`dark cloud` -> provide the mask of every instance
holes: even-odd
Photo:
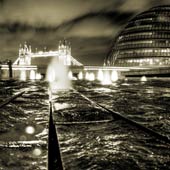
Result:
[[[134,0],[83,0],[0,0],[0,53],[1,51],[0,59],[2,60],[7,58],[15,60],[18,54],[18,47],[20,43],[24,43],[26,41],[32,45],[34,50],[37,47],[42,50],[45,45],[49,49],[56,49],[59,40],[65,37],[71,41],[72,45],[72,54],[84,64],[91,64],[95,65],[99,64],[101,65],[113,39],[126,24],[128,20],[138,13],[147,9],[155,5],[168,4],[169,0],[140,0],[142,1]]]
[[[86,14],[93,12],[99,12],[102,10],[109,11],[115,8],[119,2],[118,0],[108,0],[105,2],[102,0],[90,0],[86,1],[82,0],[32,0],[5,0],[4,3],[3,7],[0,11],[0,22],[3,23],[7,23],[5,22],[12,23],[19,23],[24,23],[29,25],[40,26],[48,25],[49,26],[55,26],[62,24],[62,23],[73,19]]]

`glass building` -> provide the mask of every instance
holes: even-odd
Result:
[[[146,67],[150,66],[153,67],[157,67],[170,66],[170,5],[168,6],[160,6],[154,7],[146,11],[141,13],[130,20],[124,29],[118,36],[115,41],[113,46],[109,54],[105,59],[105,65],[110,66],[129,66]]]

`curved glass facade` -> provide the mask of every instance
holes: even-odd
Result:
[[[155,7],[138,15],[128,22],[127,26],[124,29],[119,35],[116,40],[112,48],[112,50],[106,58],[105,61],[105,65],[110,66],[165,66],[170,65],[170,5],[168,6],[161,6]]]

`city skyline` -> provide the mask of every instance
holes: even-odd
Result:
[[[1,53],[0,60],[10,59],[14,61],[18,56],[18,48],[20,43],[27,42],[32,45],[33,49],[37,48],[41,50],[45,47],[50,50],[53,50],[57,48],[59,39],[67,38],[71,43],[73,56],[85,65],[102,65],[105,57],[111,45],[113,39],[119,32],[126,25],[127,21],[139,13],[146,10],[151,7],[155,6],[168,4],[167,0],[158,1],[158,0],[141,1],[135,0],[109,0],[106,2],[102,0],[90,0],[86,1],[78,0],[69,0],[59,1],[49,0],[51,1],[39,0],[35,1],[29,0],[25,0],[21,1],[17,0],[10,1],[6,0],[0,0],[0,34],[1,38],[0,43],[0,51]]]

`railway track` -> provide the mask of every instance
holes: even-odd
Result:
[[[89,101],[93,104],[102,108],[109,113],[111,113],[112,114],[114,118],[118,118],[124,121],[129,124],[138,128],[153,136],[154,136],[160,140],[166,142],[166,143],[170,143],[170,141],[169,137],[166,136],[157,131],[152,129],[145,125],[144,127],[143,122],[141,122],[135,121],[133,117],[136,117],[134,116],[131,118],[127,113],[126,117],[125,115],[113,110],[111,106],[107,106],[107,105],[102,103],[100,99],[100,103],[96,102],[96,100],[95,96],[97,92],[99,97],[104,95],[99,92],[93,90],[95,89],[91,89],[84,86],[80,86],[79,84],[79,90],[77,92],[81,94],[81,96],[88,100]],[[104,94],[106,100],[107,97],[110,101],[114,101],[112,100],[110,100],[114,97],[111,95],[106,93],[107,94]],[[115,90],[110,86],[106,88],[110,90],[110,91]],[[92,95],[90,95],[92,97],[87,97],[92,93],[93,94],[94,92],[94,96]],[[130,91],[125,90],[128,92]],[[95,100],[92,99],[95,98]],[[136,115],[138,114],[137,112]]]
[[[36,164],[38,164],[37,167],[46,164],[46,160],[44,159],[45,153],[47,149],[47,137],[43,138],[42,136],[38,136],[42,131],[42,130],[46,128],[48,124],[48,121],[46,121],[46,125],[42,126],[37,124],[41,121],[34,119],[39,117],[39,112],[42,105],[39,101],[40,100],[38,94],[37,96],[33,93],[39,93],[38,90],[29,87],[25,88],[25,86],[21,87],[18,86],[13,88],[13,92],[16,91],[12,96],[11,94],[7,96],[3,94],[1,98],[4,97],[0,104],[1,114],[1,124],[0,147],[0,153],[1,161],[0,165],[2,169],[9,169],[8,165],[15,169],[18,165],[18,161],[20,165],[19,169],[24,169],[29,166],[31,169],[35,169]],[[29,161],[28,155],[33,158]],[[13,165],[9,165],[11,161],[14,162]],[[43,97],[47,94],[42,94]],[[48,111],[48,105],[47,108],[46,114]],[[44,113],[40,116],[43,117]],[[36,163],[32,164],[35,160]],[[37,108],[40,107],[39,111]],[[44,110],[45,108],[47,106],[44,106]],[[44,119],[45,121],[45,116]]]
[[[20,92],[19,92],[14,95],[13,96],[6,99],[2,102],[0,104],[0,108],[2,108],[17,98],[21,96],[26,92],[24,91]]]
[[[104,106],[103,106],[92,100],[86,96],[79,92],[78,92],[81,96],[90,102],[94,105],[98,106],[99,107],[105,111],[113,115],[114,118],[117,118],[122,120],[129,124],[138,128],[141,130],[143,130],[145,132],[150,134],[150,135],[155,137],[160,140],[169,144],[170,144],[170,139],[168,137],[161,134],[151,129],[146,127],[135,121],[117,112],[115,112],[109,109]]]
[[[53,161],[48,164],[50,169],[52,162],[56,166],[56,162],[60,167],[60,169],[62,168],[64,169],[61,157],[60,142],[58,139],[57,131],[54,129],[58,127],[58,126],[81,125],[95,124],[100,126],[100,124],[105,123],[103,124],[112,123],[116,123],[116,120],[120,120],[124,122],[125,122],[131,126],[135,126],[138,129],[142,130],[143,132],[148,134],[156,139],[160,141],[162,141],[167,144],[170,144],[170,139],[165,136],[162,135],[157,132],[142,125],[124,116],[119,113],[113,111],[104,106],[100,103],[98,103],[94,100],[89,97],[88,97],[87,93],[88,89],[90,94],[90,91],[87,87],[84,94],[83,91],[83,87],[82,86],[82,90],[78,89],[79,90],[73,89],[71,90],[66,93],[64,92],[63,98],[62,96],[62,92],[61,90],[61,94],[54,94],[53,99],[49,101],[49,123],[48,144],[53,143],[52,145],[50,144],[49,146],[53,146],[51,149],[49,148],[52,151],[48,153],[48,155],[49,161]],[[18,93],[10,98],[9,98],[1,104],[0,105],[2,108],[8,104],[13,101],[18,97],[20,97],[24,94],[24,90],[23,92]],[[38,145],[44,145],[44,147],[47,143],[45,141],[37,142],[39,141],[32,142],[34,141],[28,141],[25,143],[25,147],[34,147]],[[66,101],[68,102],[70,106],[61,108],[58,109],[56,103],[60,102],[59,103],[63,106],[62,103],[64,102]],[[54,160],[54,155],[50,153],[54,153],[54,146],[58,146],[57,150],[58,156]],[[18,147],[22,147],[24,146],[22,142],[14,142],[17,148]],[[85,116],[85,119],[81,118],[81,117]],[[4,144],[4,146],[8,147],[8,145]],[[88,114],[87,119],[86,118],[86,114]],[[84,110],[85,113],[81,114]],[[67,116],[70,116],[68,120]],[[72,114],[67,114],[70,112]],[[121,128],[121,124],[120,127],[118,128]],[[102,116],[99,115],[102,114]],[[91,114],[92,116],[89,115]],[[57,163],[56,161],[57,158]]]
[[[58,117],[57,119],[54,119],[52,124],[54,124],[56,129],[59,125],[63,126],[76,125],[80,125],[85,124],[83,125],[90,124],[99,124],[97,125],[104,123],[115,123],[115,120],[120,120],[126,123],[130,126],[134,127],[147,134],[151,136],[151,138],[154,138],[160,142],[166,143],[168,145],[170,144],[170,140],[168,137],[161,134],[151,129],[146,127],[135,121],[128,118],[129,117],[124,116],[117,112],[115,112],[98,103],[95,101],[94,101],[82,93],[82,90],[81,92],[74,89],[72,89],[72,91],[70,95],[73,95],[74,100],[78,100],[81,104],[82,102],[86,105],[86,109],[88,109],[88,107],[93,107],[94,111],[96,109],[97,113],[100,109],[101,112],[98,114],[102,113],[106,115],[109,115],[113,116],[108,119],[102,120],[92,120],[86,121],[88,120],[76,121],[65,120],[63,121],[55,121],[61,118]],[[57,144],[53,144],[53,146],[57,146],[58,153],[59,155],[55,157],[58,157],[59,158],[58,162],[59,162],[60,169],[62,168],[64,169],[62,165],[62,161],[60,153],[60,147],[58,137],[55,137],[55,135],[54,133],[54,138],[56,138],[56,143]],[[59,99],[60,100],[54,98],[54,100],[51,104],[53,105],[54,109],[55,114],[59,114],[62,115],[61,110],[55,110],[58,109],[54,107],[55,103],[56,102],[61,100]],[[72,101],[72,102],[74,106],[74,101]],[[50,111],[52,117],[52,111]],[[120,127],[118,128],[121,128],[121,124]],[[57,134],[56,130],[55,132]]]

